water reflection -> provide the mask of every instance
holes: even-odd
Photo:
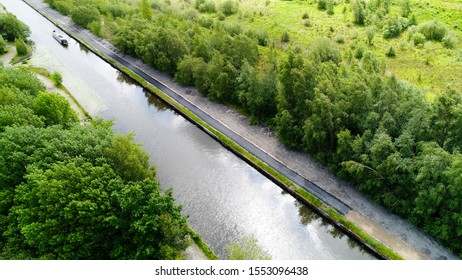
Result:
[[[164,102],[158,98],[150,92],[144,89],[143,91],[146,98],[147,102],[150,106],[154,106],[156,109],[160,111],[171,110],[169,106]]]

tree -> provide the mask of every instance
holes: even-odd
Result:
[[[63,78],[61,74],[59,72],[55,71],[52,75],[52,78],[56,86],[61,86],[62,84]]]
[[[106,149],[105,152],[112,162],[111,164],[118,175],[126,181],[141,181],[147,178],[155,179],[155,170],[149,167],[149,155],[141,149],[141,145],[133,142],[135,136],[131,133],[127,135],[116,135],[113,137],[112,146]]]
[[[16,39],[21,39],[25,40],[30,34],[30,31],[29,27],[17,19],[13,14],[9,13],[0,13],[0,34],[6,41],[12,42]]]
[[[13,220],[5,234],[13,242],[21,241],[18,251],[30,252],[32,258],[65,259],[175,259],[181,258],[181,251],[186,245],[186,220],[180,213],[181,208],[174,205],[171,194],[161,195],[156,181],[147,180],[142,182],[125,184],[108,165],[95,166],[78,158],[70,162],[52,164],[48,170],[31,169],[24,183],[17,188],[15,199],[16,203],[10,211],[10,216]]]
[[[0,55],[6,52],[6,45],[7,43],[1,35],[0,36]]]
[[[225,0],[222,5],[221,9],[224,15],[227,16],[233,15],[233,14],[237,13],[238,9],[238,3],[232,0]]]
[[[90,23],[97,21],[99,22],[100,20],[100,14],[97,8],[93,6],[89,7],[85,5],[78,5],[72,10],[71,17],[74,22],[79,25],[83,27],[87,27]]]
[[[354,0],[352,4],[353,18],[353,22],[356,24],[360,25],[364,25],[365,21],[365,12],[363,4],[361,1],[362,0]]]
[[[67,127],[79,121],[77,116],[70,106],[69,102],[62,96],[56,93],[40,93],[34,101],[33,108],[37,115],[44,117],[44,121],[46,125],[64,125],[62,126]]]
[[[21,39],[15,39],[15,42],[14,42],[16,49],[17,54],[20,56],[24,56],[28,54],[29,53],[29,49],[26,43]]]
[[[239,241],[233,244],[227,246],[226,249],[228,252],[230,260],[270,260],[272,256],[258,245],[258,240],[252,235],[249,236],[242,237]]]
[[[153,12],[150,5],[149,0],[141,0],[140,6],[141,16],[145,19],[149,20],[152,18],[153,14]]]
[[[110,128],[105,124],[95,126],[73,126],[68,131],[56,126],[47,128],[21,127],[12,127],[0,134],[0,230],[4,233],[0,241],[0,256],[9,258],[76,259],[174,259],[181,258],[181,252],[188,244],[186,218],[181,215],[181,208],[174,205],[172,193],[161,194],[158,183],[152,177],[153,173],[145,164],[149,161],[136,144],[129,142],[132,136],[120,136],[115,138]],[[127,182],[116,173],[115,169],[132,168],[138,176],[138,181]],[[127,177],[128,170],[124,170],[123,177]],[[141,174],[140,169],[144,169],[146,177]],[[120,161],[117,166],[115,158]]]
[[[366,34],[366,35],[368,42],[369,45],[373,45],[373,40],[375,36],[375,29],[371,27],[368,27],[365,32]]]

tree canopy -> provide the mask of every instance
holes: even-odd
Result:
[[[400,80],[388,71],[384,62],[385,54],[378,55],[374,50],[379,40],[373,41],[376,29],[387,40],[400,37],[405,31],[416,46],[428,40],[454,46],[455,38],[443,22],[432,20],[417,24],[409,1],[351,1],[345,3],[344,14],[350,7],[353,27],[366,26],[370,31],[364,34],[364,42],[354,39],[349,47],[341,47],[345,40],[331,40],[335,31],[331,25],[327,38],[315,38],[311,44],[301,45],[288,40],[281,41],[281,35],[290,31],[266,30],[262,27],[257,30],[228,19],[245,18],[247,13],[238,10],[243,1],[222,1],[222,6],[216,6],[213,1],[154,1],[149,8],[143,0],[131,5],[111,0],[46,0],[52,5],[63,1],[98,10],[108,38],[122,51],[140,58],[147,64],[172,75],[182,84],[193,86],[210,99],[230,105],[249,115],[251,123],[264,123],[276,132],[281,142],[290,148],[306,151],[339,175],[391,211],[407,218],[461,256],[462,227],[460,223],[462,213],[456,211],[460,199],[455,172],[459,166],[462,143],[462,104],[460,89],[449,87],[432,101],[425,97],[423,90]],[[332,15],[336,1],[317,1],[318,7]],[[392,45],[387,47],[390,58],[400,52]],[[311,16],[304,16],[304,26],[309,29]],[[424,201],[432,201],[424,208]],[[251,18],[262,16],[263,11]]]
[[[65,99],[57,94],[44,92],[44,87],[33,75],[23,70],[12,68],[7,69],[0,66],[0,143],[0,244],[0,259],[182,259],[182,251],[189,244],[187,218],[182,215],[180,206],[175,205],[171,191],[163,192],[155,178],[155,171],[149,164],[149,156],[142,150],[140,145],[133,142],[133,135],[116,135],[107,123],[96,121],[90,124],[81,125]]]

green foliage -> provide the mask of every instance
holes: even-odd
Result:
[[[24,56],[28,54],[29,53],[29,49],[26,43],[21,39],[15,39],[14,46],[15,44],[17,54],[20,56]]]
[[[364,25],[366,16],[365,14],[365,10],[363,4],[361,0],[354,0],[351,6],[353,14],[353,22],[356,24],[360,25]]]
[[[407,18],[411,13],[412,11],[412,6],[409,0],[401,0],[400,6],[401,10],[401,14],[402,16]]]
[[[72,9],[72,5],[70,2],[66,1],[55,1],[54,6],[55,9],[61,13],[65,15],[69,15],[71,13]]]
[[[381,31],[386,39],[396,38],[407,29],[409,42],[420,46],[427,40],[441,41],[447,47],[458,47],[455,35],[442,22],[432,21],[416,26],[416,19],[423,20],[435,17],[415,1],[359,0],[344,5],[344,15],[335,15],[331,18],[340,24],[325,23],[314,5],[309,11],[314,28],[306,28],[302,25],[311,26],[305,4],[292,2],[289,7],[304,7],[294,11],[295,17],[286,16],[287,2],[274,1],[255,13],[243,11],[237,17],[225,12],[222,5],[210,0],[176,2],[156,1],[151,7],[159,11],[148,21],[140,15],[138,2],[124,6],[123,12],[114,10],[121,18],[103,17],[102,21],[115,45],[126,53],[139,57],[146,63],[175,76],[178,82],[196,88],[211,99],[235,106],[248,114],[251,123],[264,123],[275,130],[280,140],[290,148],[303,149],[327,165],[335,172],[393,212],[408,218],[448,246],[458,250],[452,243],[457,240],[458,220],[454,213],[446,210],[438,198],[443,197],[457,206],[457,200],[453,197],[457,190],[446,191],[447,187],[455,185],[446,175],[461,148],[462,138],[462,106],[456,94],[447,91],[428,103],[421,91],[400,81],[391,74],[396,66],[406,61],[406,69],[413,66],[408,61],[410,51],[417,53],[413,61],[429,55],[429,50],[400,48],[400,55],[395,59],[384,59],[384,51],[391,57],[396,53],[395,47],[406,43],[401,38],[388,42],[376,37]],[[434,202],[437,207],[427,210],[437,219],[425,218],[424,204],[426,200]],[[339,45],[326,38],[320,39],[313,36],[318,31],[341,43],[344,35],[345,46]],[[338,18],[352,16],[356,26],[339,26],[343,21]],[[15,96],[6,90],[3,99],[8,105],[15,104]],[[271,43],[279,41],[292,42],[287,27],[293,37],[297,35],[296,45]],[[343,1],[311,1],[315,4],[337,4]],[[107,8],[97,5],[101,14],[114,14]],[[268,15],[276,17],[269,22],[278,22],[284,17],[280,24],[269,27]],[[431,157],[432,153],[444,159],[441,164],[445,168],[438,168],[439,158]],[[455,20],[439,17],[448,25]],[[118,159],[109,161],[113,170]],[[458,183],[454,170],[450,177]],[[280,8],[280,16],[271,12]],[[432,167],[439,172],[439,176],[431,172]],[[89,7],[93,5],[90,1],[82,1]],[[143,167],[132,160],[130,165]],[[240,1],[241,8],[250,3]],[[123,147],[126,139],[117,145]],[[446,56],[450,51],[442,50]]]
[[[393,46],[390,46],[386,52],[387,53],[385,53],[387,57],[394,57],[396,56],[396,52]]]
[[[216,6],[214,1],[210,0],[196,0],[196,4],[195,5],[196,9],[203,13],[214,13],[217,11]]]
[[[455,47],[458,42],[456,35],[453,33],[448,33],[443,37],[442,42],[442,43],[445,48],[452,49]]]
[[[428,40],[442,41],[443,39],[446,35],[448,31],[446,25],[441,22],[437,19],[434,19],[421,24],[417,27],[418,32],[422,33],[426,38]]]
[[[67,127],[79,121],[77,116],[70,106],[69,102],[62,96],[56,93],[40,93],[34,101],[33,108],[35,113],[39,116],[43,117],[46,125],[62,125]]]
[[[100,14],[97,8],[93,6],[79,5],[72,10],[71,17],[73,21],[77,24],[81,26],[86,27],[91,23],[100,21]]]
[[[288,43],[290,40],[290,36],[288,32],[286,30],[281,36],[281,42],[286,43]]]
[[[66,100],[57,94],[41,92],[44,86],[32,75],[24,70],[0,68],[0,177],[0,258],[5,259],[182,259],[182,251],[187,247],[189,231],[186,220],[181,214],[181,207],[175,206],[171,191],[162,194],[155,178],[155,170],[149,167],[149,157],[133,140],[133,135],[114,135],[109,124],[96,122],[89,126],[72,125],[78,120]]]
[[[17,19],[13,14],[9,13],[0,13],[0,34],[6,41],[12,42],[16,40],[16,39],[20,39],[24,40],[30,35],[30,31],[29,27]]]
[[[6,49],[7,43],[2,36],[1,34],[0,37],[0,55],[6,52]]]
[[[328,0],[317,0],[317,8],[320,10],[326,10],[327,8]]]
[[[369,45],[373,45],[373,40],[375,36],[375,29],[371,27],[367,28],[365,32],[367,39]]]
[[[270,260],[271,258],[270,254],[262,249],[258,244],[258,240],[253,236],[245,236],[237,242],[233,244],[227,246],[226,249],[228,252],[230,260]]]
[[[63,78],[61,74],[60,73],[55,71],[52,75],[52,78],[56,86],[58,86],[58,87],[62,85]]]
[[[226,16],[229,16],[234,14],[238,12],[238,2],[237,2],[233,0],[225,0],[222,4],[221,9],[222,13]]]
[[[386,39],[394,38],[399,36],[408,26],[409,24],[407,20],[401,17],[390,17],[386,22],[384,26],[383,27],[383,37]]]
[[[415,43],[413,44],[417,46],[421,46],[425,43],[426,39],[425,37],[422,33],[418,32],[417,32],[412,35],[412,42]]]
[[[134,137],[133,133],[127,135],[116,135],[113,139],[111,147],[106,149],[105,152],[107,156],[111,161],[111,165],[120,177],[126,181],[141,181],[146,178],[155,179],[155,170],[149,168],[149,155],[142,150],[141,145],[133,143]]]
[[[341,60],[341,55],[340,50],[336,44],[335,44],[330,40],[326,38],[320,38],[314,42],[311,48],[311,53],[315,59],[319,60],[321,62],[326,62],[331,61],[338,64]]]
[[[153,14],[153,12],[149,3],[149,0],[141,0],[140,6],[140,10],[142,18],[149,20],[152,18]]]

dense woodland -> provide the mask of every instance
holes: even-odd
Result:
[[[259,28],[255,29],[225,20],[243,12],[238,1],[184,0],[140,0],[46,0],[51,6],[98,35],[110,39],[118,48],[131,55],[137,56],[149,65],[172,75],[180,83],[193,86],[212,100],[232,106],[249,115],[251,123],[263,123],[272,128],[287,147],[307,151],[339,176],[354,184],[360,190],[391,211],[404,217],[437,239],[456,254],[462,256],[462,100],[460,89],[448,87],[441,93],[428,98],[428,93],[418,87],[405,83],[387,70],[386,58],[367,48],[353,46],[345,51],[342,40],[320,37],[305,45],[291,44],[290,32],[275,38],[269,29]],[[411,1],[374,0],[368,1],[317,1],[309,2],[327,16],[342,3],[344,11],[351,12],[350,24],[365,29],[369,44],[373,44],[375,36],[383,36],[383,40],[390,40],[407,32],[411,44],[439,44],[443,50],[458,47],[457,33],[437,19],[418,23],[413,13]],[[386,53],[387,58],[395,56],[397,51],[391,46]],[[308,19],[310,15],[304,14],[300,18]]]
[[[119,135],[114,133],[109,122],[97,121],[81,124],[65,98],[55,93],[49,93],[33,74],[24,69],[0,67],[0,259],[179,259],[187,245],[189,232],[185,217],[181,215],[181,207],[175,205],[171,190],[163,194],[155,177],[155,170],[149,166],[148,156],[133,140],[133,135]],[[12,15],[0,15],[0,34],[10,41],[20,38],[26,39],[29,30]],[[11,26],[18,27],[18,33],[11,33]],[[9,23],[5,25],[5,17]]]

